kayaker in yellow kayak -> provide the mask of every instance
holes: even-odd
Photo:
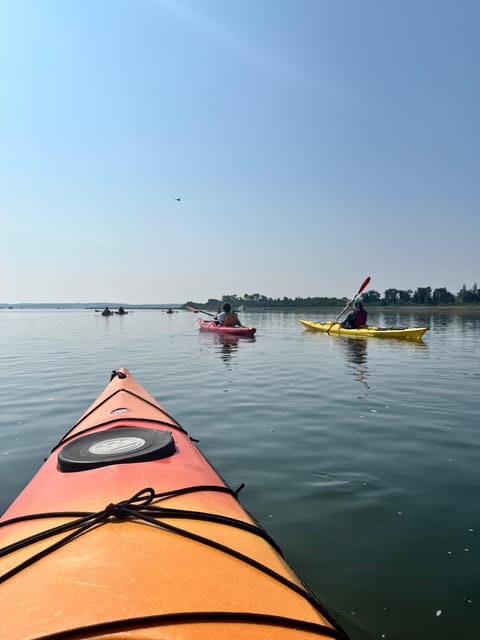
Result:
[[[222,311],[216,316],[215,320],[219,326],[232,326],[243,326],[240,321],[236,312],[233,311],[231,305],[227,302],[222,305]]]
[[[356,329],[365,327],[367,323],[367,311],[364,309],[362,299],[355,299],[352,311],[348,315],[344,322],[342,323],[342,327],[348,329]]]

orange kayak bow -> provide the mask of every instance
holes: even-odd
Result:
[[[217,640],[221,639],[304,640],[315,638],[348,638],[313,594],[287,565],[274,541],[239,504],[236,492],[228,487],[196,447],[180,424],[139,384],[126,368],[113,373],[108,386],[52,451],[47,460],[0,520],[0,585],[1,637],[10,640],[40,639],[60,640],[85,638],[127,640]]]

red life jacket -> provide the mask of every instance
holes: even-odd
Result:
[[[355,311],[355,323],[357,328],[359,327],[363,327],[367,322],[367,313],[364,309],[362,310],[361,310],[360,309]]]

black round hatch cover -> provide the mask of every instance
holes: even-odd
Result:
[[[141,428],[117,427],[109,430],[88,434],[69,443],[58,453],[58,462],[61,471],[80,471],[108,465],[146,461],[165,458],[174,454],[176,449],[173,437],[170,431]]]

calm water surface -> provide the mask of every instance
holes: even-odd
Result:
[[[136,311],[130,315],[104,318],[90,310],[1,310],[0,315],[0,342],[2,365],[0,372],[0,511],[4,510],[39,467],[51,448],[107,384],[111,370],[125,365],[190,433],[215,467],[234,489],[244,481],[241,501],[279,543],[291,565],[358,640],[369,638],[459,640],[479,637],[480,500],[479,495],[480,443],[479,399],[480,314],[371,314],[372,324],[431,327],[421,344],[390,340],[344,338],[305,331],[298,321],[300,317],[321,321],[331,319],[333,313],[242,313],[242,321],[257,326],[256,339],[227,341],[198,331],[195,315],[188,312]]]

